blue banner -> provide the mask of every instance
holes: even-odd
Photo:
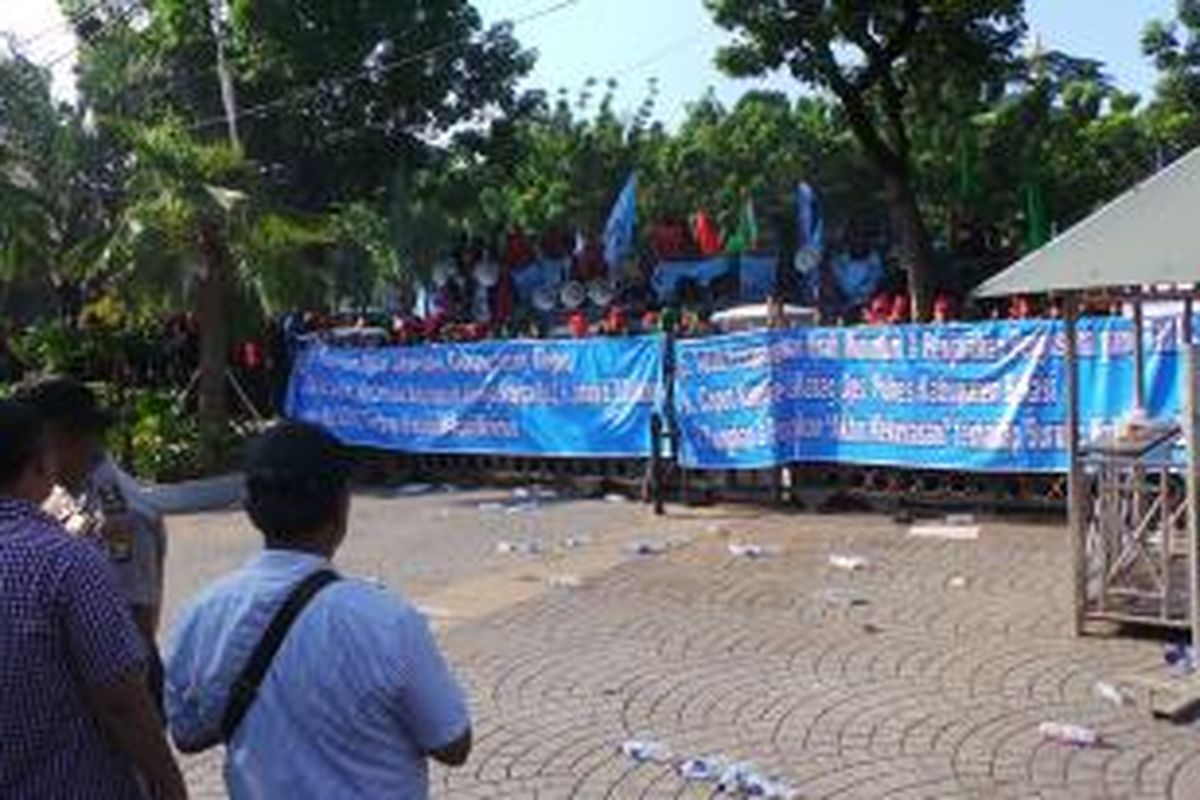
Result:
[[[761,468],[795,462],[831,462],[977,471],[1049,472],[1066,470],[1065,428],[1064,327],[1058,322],[1032,321],[939,326],[867,327],[756,332],[680,342],[677,347],[677,415],[682,463],[689,468]],[[1082,321],[1079,336],[1081,412],[1085,438],[1122,418],[1132,408],[1133,333],[1130,321],[1112,318]],[[1151,417],[1176,414],[1179,408],[1177,334],[1173,319],[1150,323],[1147,337],[1147,405]]]
[[[300,354],[289,385],[288,416],[324,426],[348,444],[417,453],[468,453],[573,457],[644,457],[650,453],[649,418],[658,405],[662,380],[662,337],[648,336],[635,338],[539,341],[513,341],[374,349],[313,347]]]
[[[681,282],[691,280],[702,286],[707,286],[716,280],[730,273],[733,268],[733,260],[727,256],[717,256],[709,259],[693,261],[668,261],[659,263],[655,268],[651,283],[656,295],[660,301],[666,302],[675,297]]]
[[[525,265],[514,270],[512,277],[518,299],[525,304],[532,304],[534,293],[540,288],[546,285],[555,289],[570,279],[570,272],[571,264],[569,259],[560,259],[556,260],[544,260]]]
[[[740,298],[742,302],[751,303],[764,302],[775,290],[778,257],[773,255],[742,254],[740,258]]]

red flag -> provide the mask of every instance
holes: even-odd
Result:
[[[695,215],[694,222],[694,234],[696,242],[701,254],[706,257],[720,254],[723,250],[723,245],[719,234],[705,211],[702,210]]]

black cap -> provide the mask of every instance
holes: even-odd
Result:
[[[55,376],[45,378],[18,388],[14,395],[15,399],[34,408],[43,421],[48,424],[63,425],[82,433],[102,433],[109,425],[111,421],[108,414],[101,408],[96,394],[79,380],[70,377]]]
[[[349,482],[351,463],[340,442],[324,429],[307,423],[288,421],[276,425],[248,444],[244,464],[248,483],[252,489],[271,491],[303,491],[306,486],[316,490],[343,487]]]

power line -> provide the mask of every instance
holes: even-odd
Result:
[[[427,59],[441,52],[465,44],[461,38],[455,38],[434,45],[421,52],[390,62],[385,65],[367,67],[342,77],[323,82],[316,87],[298,90],[289,95],[242,109],[239,113],[239,118],[257,117],[274,110],[302,101],[331,86],[341,89],[349,84],[366,79],[371,79],[393,71],[401,67]],[[513,26],[524,24],[555,14],[578,4],[583,0],[560,0],[551,5],[508,21]],[[191,126],[191,130],[196,131],[218,124],[225,124],[225,116],[204,119]],[[475,34],[467,38],[477,40],[481,34]]]
[[[86,36],[78,36],[76,42],[64,52],[58,54],[43,62],[35,62],[40,69],[51,71],[62,62],[78,53],[82,45],[95,43],[103,34],[117,25],[128,22],[138,10],[137,3],[131,3],[126,7],[120,10],[107,19],[101,21],[99,25]],[[94,11],[106,5],[106,0],[99,0],[86,14],[81,12],[76,21],[90,15]]]
[[[656,63],[669,55],[699,39],[705,34],[705,30],[698,30],[679,38],[648,54],[642,58],[618,70],[614,76],[619,78]]]
[[[107,0],[99,0],[69,16],[62,22],[56,23],[41,30],[22,40],[17,41],[20,48],[26,48],[30,45],[58,32],[72,29],[78,24],[106,5]]]
[[[98,26],[90,31],[88,36],[78,36],[69,49],[45,60],[36,60],[25,52],[24,44],[30,43],[52,31],[75,25],[106,5],[107,0],[101,0],[73,15],[69,21],[43,30],[28,39],[13,51],[13,57],[41,73],[50,73],[65,60],[78,52],[81,45],[94,43],[110,27],[128,20],[137,9],[133,3],[107,19],[100,22]],[[22,78],[28,88],[40,90],[41,86],[36,76],[23,73]]]

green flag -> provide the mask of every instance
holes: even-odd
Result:
[[[743,253],[756,247],[758,242],[758,228],[752,199],[747,197],[739,215],[738,226],[734,233],[727,240],[726,250],[731,253]]]
[[[1040,185],[1030,184],[1024,188],[1024,205],[1026,229],[1025,236],[1025,252],[1031,252],[1039,248],[1051,239],[1050,228],[1046,213],[1044,195]]]

